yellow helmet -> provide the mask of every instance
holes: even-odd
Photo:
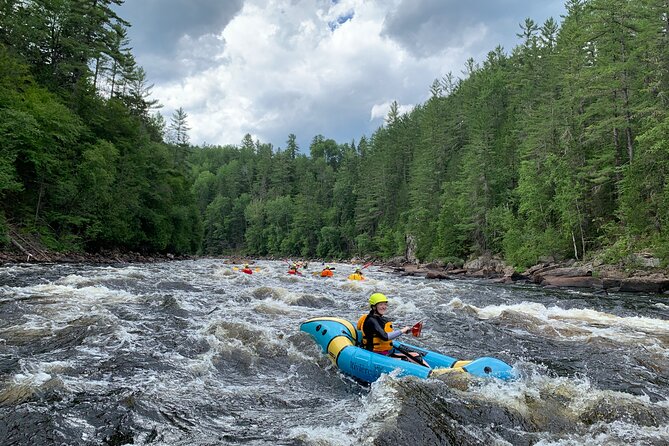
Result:
[[[375,293],[370,296],[369,300],[370,306],[374,306],[382,302],[388,302],[388,299],[384,294],[380,293]]]

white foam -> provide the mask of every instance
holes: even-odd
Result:
[[[569,434],[555,438],[558,435],[552,434],[543,434],[544,438],[533,444],[536,446],[577,446],[586,445],[590,446],[631,445],[652,445],[669,444],[669,425],[651,426],[642,426],[630,424],[620,420],[617,420],[610,423],[596,423],[591,426],[586,434]]]
[[[499,318],[505,313],[513,313],[526,316],[528,321],[538,321],[545,326],[554,329],[550,331],[542,331],[542,334],[553,333],[562,338],[568,337],[574,340],[587,340],[596,337],[600,337],[630,344],[643,343],[650,345],[656,345],[663,338],[669,336],[669,323],[664,320],[635,316],[623,317],[590,309],[581,309],[577,308],[565,309],[558,306],[547,307],[539,303],[529,302],[507,305],[493,305],[480,308],[473,305],[465,304],[459,299],[452,299],[448,305],[455,310],[470,309],[482,320]]]
[[[289,430],[290,438],[295,440],[299,440],[307,445],[320,446],[348,446],[354,444],[359,444],[358,440],[351,437],[347,433],[342,431],[341,426],[325,427],[316,426],[318,427],[294,427]],[[366,442],[361,444],[367,444]]]
[[[52,378],[52,375],[42,371],[38,371],[34,373],[26,372],[15,374],[12,378],[12,384],[33,387],[39,387],[41,386]]]
[[[401,409],[401,404],[397,404],[398,398],[398,392],[396,386],[396,381],[400,370],[396,370],[388,374],[384,374],[377,380],[371,384],[370,391],[367,395],[363,396],[361,401],[362,409],[358,414],[352,426],[353,431],[358,439],[362,440],[362,444],[373,444],[373,439],[377,438],[380,433],[386,424],[396,423],[396,421]]]

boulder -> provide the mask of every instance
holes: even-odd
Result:
[[[503,278],[506,282],[506,283],[510,283],[516,281],[523,280],[527,280],[529,277],[514,270],[510,271],[505,271]]]
[[[394,257],[385,262],[387,266],[396,267],[401,267],[405,265],[407,261],[408,260],[404,257],[399,256],[401,257]]]
[[[645,268],[656,268],[660,267],[661,262],[659,258],[655,257],[650,253],[646,252],[640,252],[629,255],[629,261],[630,263],[639,265]]]
[[[569,287],[584,288],[602,288],[602,280],[591,276],[554,276],[545,276],[541,282],[541,286]]]
[[[452,275],[462,275],[467,273],[467,270],[463,268],[459,268],[461,269],[455,269],[449,270],[449,273]]]
[[[585,267],[550,267],[535,272],[532,276],[532,281],[539,284],[543,283],[544,279],[549,276],[552,277],[585,277],[592,276],[592,269]]]
[[[622,279],[616,278],[604,277],[606,278],[602,278],[602,287],[605,289],[618,291],[621,285]]]
[[[645,277],[634,277],[620,280],[620,291],[625,292],[659,293],[662,293],[669,290],[669,278],[662,276],[649,276]]]
[[[427,272],[425,277],[428,279],[432,279],[445,280],[450,279],[450,278],[446,273],[432,270],[431,270]]]
[[[430,263],[424,265],[424,267],[431,270],[434,269],[443,269],[447,267],[446,264],[442,261],[434,261]]]
[[[556,268],[559,266],[555,265],[552,265],[548,263],[541,263],[531,267],[525,271],[525,275],[531,276],[536,273],[547,268]]]

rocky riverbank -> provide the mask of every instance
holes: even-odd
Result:
[[[591,289],[602,292],[630,292],[664,294],[669,294],[669,269],[660,267],[657,259],[642,255],[636,261],[634,267],[627,265],[610,265],[594,262],[577,262],[573,261],[561,262],[548,261],[540,263],[521,273],[497,258],[484,256],[467,262],[461,267],[440,262],[422,264],[418,263],[409,263],[403,258],[397,258],[384,262],[376,262],[377,266],[402,275],[422,277],[433,280],[452,280],[460,278],[475,278],[489,280],[494,283],[510,284],[517,283],[535,284],[543,287]],[[0,265],[11,263],[81,263],[104,264],[133,263],[151,263],[175,260],[187,260],[196,258],[195,256],[153,253],[123,252],[116,250],[102,251],[95,253],[62,253],[35,249],[34,254],[16,251],[0,252]],[[238,257],[225,259],[230,263],[253,263],[252,259]],[[350,263],[357,264],[367,263],[359,259],[353,259]],[[320,264],[320,260],[312,263]]]
[[[610,265],[594,262],[553,262],[549,261],[540,263],[520,273],[497,258],[481,257],[467,262],[460,268],[450,264],[434,263],[424,264],[404,263],[395,261],[386,265],[402,275],[419,276],[429,279],[448,280],[460,278],[476,278],[487,279],[499,284],[525,283],[548,287],[593,289],[602,292],[619,292],[658,293],[669,294],[669,271],[665,268],[660,268],[657,260],[647,256],[640,258],[634,267],[619,265]]]

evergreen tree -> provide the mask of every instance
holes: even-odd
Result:
[[[188,115],[181,106],[173,112],[168,129],[168,142],[180,146],[188,146],[190,138],[188,134],[190,128],[187,123]]]

